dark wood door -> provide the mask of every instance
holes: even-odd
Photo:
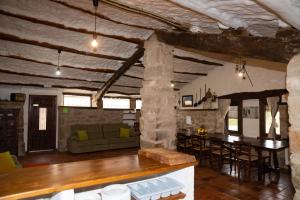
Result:
[[[0,109],[0,152],[9,151],[11,154],[18,155],[18,147],[17,126],[16,124],[18,115],[18,111],[15,109]]]
[[[56,104],[56,96],[40,95],[29,95],[29,106],[28,129],[28,151],[52,150],[55,149],[56,139],[56,113],[57,109]]]

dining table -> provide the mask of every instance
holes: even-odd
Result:
[[[282,140],[264,139],[248,137],[244,136],[215,133],[209,133],[208,135],[207,133],[207,138],[216,138],[222,140],[223,143],[232,144],[236,141],[247,142],[245,143],[251,144],[252,147],[255,148],[258,154],[258,161],[259,165],[258,170],[258,180],[262,182],[264,176],[263,171],[263,159],[262,152],[264,151],[268,151],[272,152],[273,162],[274,167],[273,170],[276,174],[277,180],[279,180],[280,174],[278,159],[277,152],[281,151],[289,147],[289,143],[288,140]]]

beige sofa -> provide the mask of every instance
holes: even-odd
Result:
[[[80,124],[71,126],[71,136],[68,140],[68,150],[73,153],[77,153],[90,152],[105,150],[116,149],[124,148],[139,147],[139,134],[137,133],[130,127],[126,124],[115,123],[113,124]],[[86,130],[88,135],[88,140],[80,141],[77,134],[78,130]],[[120,138],[120,128],[130,128],[130,136],[127,138]]]

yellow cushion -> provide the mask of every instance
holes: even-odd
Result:
[[[129,138],[130,129],[128,128],[120,128],[120,138]]]
[[[2,152],[4,153],[0,153],[0,174],[3,173],[5,173],[15,169],[16,167],[16,166],[9,152]]]
[[[83,141],[88,140],[88,135],[86,130],[78,130],[77,133],[79,140],[79,141]]]

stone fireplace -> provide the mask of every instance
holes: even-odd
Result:
[[[24,111],[23,106],[24,108],[24,102],[20,102],[4,101],[0,101],[0,109],[13,109],[17,110],[16,129],[17,136],[18,142],[18,156],[23,156],[25,155],[25,151],[24,132]]]

